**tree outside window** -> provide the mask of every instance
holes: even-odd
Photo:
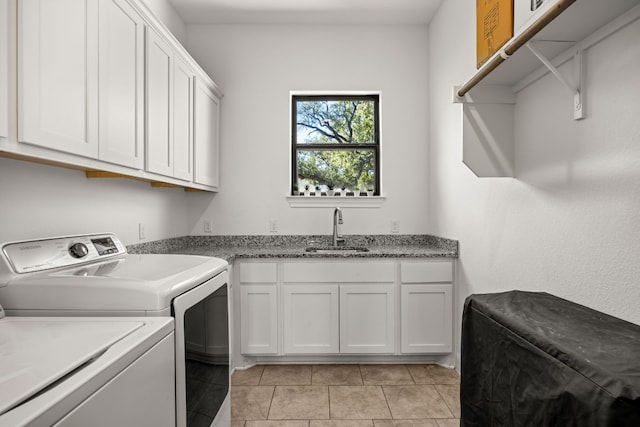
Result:
[[[371,191],[376,195],[380,195],[380,177],[379,94],[370,95],[292,95],[292,193],[297,189],[302,192],[307,185],[313,192],[317,187],[323,192],[330,190],[345,191],[349,193]]]

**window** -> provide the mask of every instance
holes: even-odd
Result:
[[[304,192],[306,188],[315,193],[318,189],[324,195],[331,195],[332,191],[352,193],[371,191],[373,195],[380,195],[380,163],[379,94],[357,95],[340,95],[292,95],[292,170],[291,195],[297,191]]]

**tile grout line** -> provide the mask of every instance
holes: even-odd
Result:
[[[388,401],[388,399],[385,392],[384,387],[383,385],[379,385],[383,394],[387,408],[391,417],[391,421],[395,419]],[[372,422],[375,426],[375,422],[374,424],[372,419]]]
[[[330,385],[326,385],[327,389],[328,407],[328,411],[329,411],[328,415],[328,419],[331,420],[331,406],[330,389]],[[310,426],[310,421],[309,424]]]
[[[272,394],[269,403],[269,408],[267,412],[267,415],[266,420],[269,420],[270,411],[272,407],[273,400],[275,395],[276,386],[274,384]]]
[[[415,385],[419,385],[418,384],[416,380],[408,366],[406,366],[408,373],[409,371],[410,376],[414,382]]]
[[[449,410],[453,418],[457,417],[456,416],[451,408],[447,402],[444,397],[440,392],[436,386],[438,384],[432,386],[434,387],[434,388],[442,400],[445,405]]]

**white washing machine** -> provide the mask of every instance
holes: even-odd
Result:
[[[9,316],[173,316],[175,325],[174,343],[175,351],[175,426],[230,426],[229,377],[229,341],[228,262],[218,258],[182,255],[127,254],[124,246],[114,234],[101,233],[5,243],[2,247],[0,273],[0,301]]]
[[[173,319],[164,317],[148,318],[88,318],[6,317],[0,320],[0,427],[75,426],[173,426],[175,417]]]

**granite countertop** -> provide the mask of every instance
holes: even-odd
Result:
[[[366,247],[369,252],[343,253],[322,253],[306,252],[306,247],[320,247],[331,246],[331,236],[291,235],[266,236],[186,236],[127,246],[127,251],[132,254],[137,253],[185,254],[217,257],[232,262],[236,259],[283,258],[304,258],[308,259],[321,258],[458,258],[458,241],[429,235],[343,235],[346,241],[344,247]]]

